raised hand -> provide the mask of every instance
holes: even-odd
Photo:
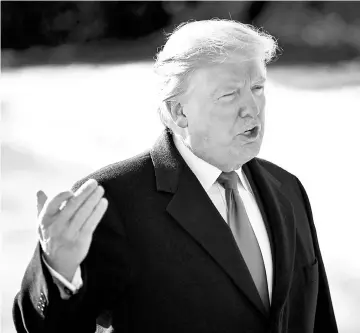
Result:
[[[41,246],[47,263],[70,282],[80,264],[85,258],[89,250],[93,233],[104,214],[108,205],[107,199],[103,198],[104,190],[93,178],[86,182],[74,193],[70,191],[62,192],[58,194],[49,200],[43,191],[37,192],[38,224],[38,230]]]

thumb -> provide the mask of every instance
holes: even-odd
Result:
[[[42,210],[46,201],[47,201],[47,197],[45,193],[41,190],[40,190],[36,193],[37,197],[37,211],[38,217]]]

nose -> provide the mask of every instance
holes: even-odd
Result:
[[[240,112],[239,113],[241,118],[245,118],[245,117],[249,116],[253,118],[256,118],[259,114],[259,107],[255,104],[251,105],[247,105],[240,108]]]
[[[243,104],[240,108],[239,113],[239,114],[241,118],[245,118],[247,116],[251,116],[252,118],[256,118],[259,114],[260,113],[260,109],[256,102],[254,98],[254,96],[250,95]]]

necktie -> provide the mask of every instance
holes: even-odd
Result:
[[[238,182],[242,185],[240,180],[235,171],[230,172],[224,172],[219,176],[218,181],[225,189],[225,193],[227,205],[227,218],[229,226],[233,234],[237,244],[250,272],[251,275],[266,309],[269,310],[270,305],[267,284],[266,273],[262,256],[261,251],[244,206],[238,190]]]

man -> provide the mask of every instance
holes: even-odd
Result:
[[[161,83],[159,113],[166,128],[151,150],[132,158],[106,167],[79,181],[71,191],[61,193],[49,201],[43,192],[38,193],[40,241],[25,274],[21,288],[15,299],[13,310],[14,321],[18,332],[93,332],[101,327],[118,332],[225,332],[288,333],[337,332],[337,328],[329,288],[308,198],[302,184],[294,175],[267,161],[257,158],[264,133],[264,122],[266,66],[276,52],[276,44],[272,37],[235,21],[211,20],[188,23],[177,28],[157,57],[155,68]]]

